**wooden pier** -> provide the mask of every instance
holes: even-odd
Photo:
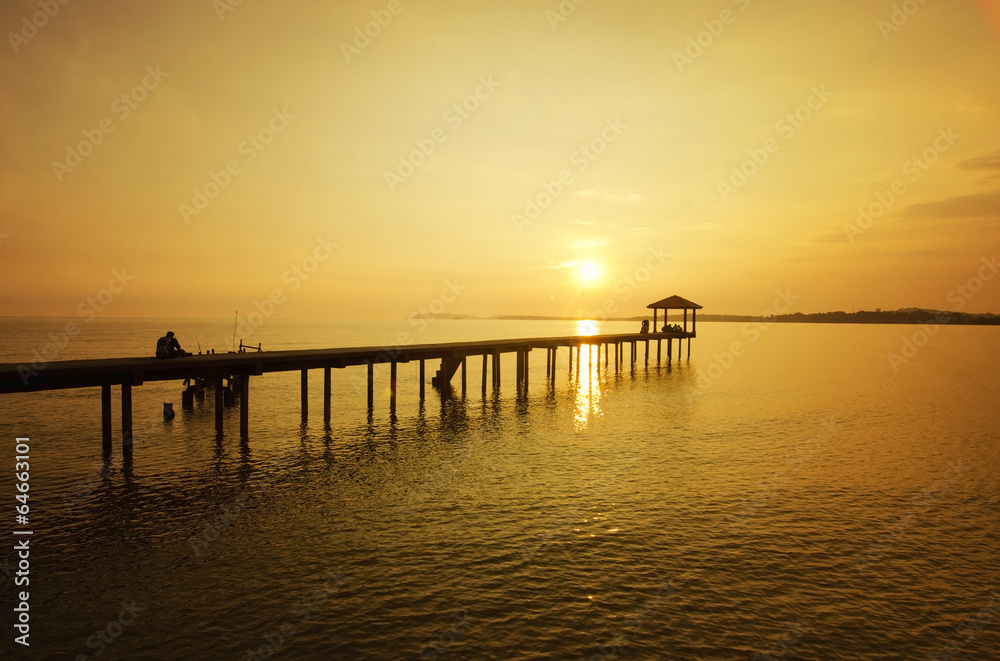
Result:
[[[501,387],[501,354],[516,353],[515,385],[519,396],[528,394],[529,356],[534,349],[546,351],[546,379],[554,382],[559,348],[568,348],[570,373],[580,370],[582,347],[598,346],[598,366],[602,351],[606,369],[613,349],[615,372],[624,367],[626,348],[630,348],[630,364],[637,364],[639,345],[644,345],[644,363],[650,363],[650,343],[656,343],[655,363],[661,363],[662,343],[666,342],[666,362],[672,362],[674,341],[679,361],[683,341],[687,339],[687,355],[690,359],[691,340],[696,337],[696,311],[702,307],[676,295],[646,306],[654,311],[652,332],[421,344],[396,347],[357,347],[248,353],[205,354],[169,359],[144,357],[62,361],[50,363],[38,372],[17,364],[0,364],[0,394],[78,388],[101,387],[102,448],[107,456],[112,452],[112,386],[120,387],[123,453],[127,458],[132,452],[132,388],[151,381],[200,380],[213,386],[216,433],[223,434],[225,380],[229,380],[239,392],[241,438],[249,437],[249,377],[276,372],[300,371],[301,375],[301,410],[303,421],[308,419],[309,370],[323,370],[324,395],[323,400],[324,422],[330,423],[332,390],[331,370],[362,366],[367,369],[367,406],[370,415],[374,404],[374,365],[390,364],[390,413],[395,414],[397,394],[397,364],[419,362],[419,400],[425,399],[426,361],[436,361],[440,366],[430,382],[444,396],[451,395],[453,377],[461,370],[461,394],[467,391],[467,361],[477,356],[482,358],[482,395],[485,400],[488,389],[487,373],[494,391]],[[657,314],[662,308],[665,323],[669,309],[683,309],[683,325],[656,330]],[[692,310],[691,331],[687,331],[688,310]]]
[[[132,448],[132,388],[154,381],[202,379],[214,385],[216,432],[223,432],[223,380],[233,376],[238,376],[241,436],[249,436],[249,377],[275,372],[299,371],[301,375],[301,405],[303,420],[308,416],[309,370],[323,370],[324,420],[329,422],[331,407],[331,369],[366,367],[368,408],[371,412],[374,402],[374,365],[390,364],[390,406],[394,414],[396,399],[396,368],[399,363],[420,362],[420,399],[425,399],[426,361],[438,361],[439,368],[430,383],[445,395],[451,394],[453,377],[461,370],[461,392],[465,394],[467,386],[467,360],[476,357],[482,358],[482,390],[485,398],[489,384],[495,389],[501,386],[500,356],[506,353],[516,353],[515,383],[519,392],[528,392],[529,354],[534,350],[545,350],[547,379],[554,379],[557,353],[560,348],[568,348],[570,370],[579,369],[581,349],[586,346],[598,346],[603,353],[606,367],[613,351],[615,371],[625,366],[626,348],[630,349],[630,362],[634,365],[638,360],[639,346],[643,345],[646,364],[650,358],[650,343],[655,344],[656,362],[661,362],[662,343],[666,342],[667,361],[672,360],[675,341],[679,360],[683,340],[687,339],[690,357],[690,340],[695,337],[694,329],[690,332],[646,333],[552,337],[411,345],[400,347],[359,347],[249,353],[207,354],[171,359],[158,359],[145,357],[63,361],[50,363],[36,375],[24,378],[18,364],[0,364],[0,394],[78,388],[101,387],[103,448],[106,454],[112,450],[112,424],[111,409],[112,387],[120,387],[122,406],[122,434],[123,454],[130,455]]]

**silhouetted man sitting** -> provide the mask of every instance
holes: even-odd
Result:
[[[157,341],[156,354],[156,358],[174,358],[192,355],[182,350],[172,331],[168,331],[165,336],[161,338]]]

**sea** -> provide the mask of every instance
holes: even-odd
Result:
[[[4,532],[1,659],[455,660],[628,659],[741,660],[1000,659],[1000,330],[995,327],[701,322],[688,353],[640,347],[618,370],[595,350],[582,352],[579,370],[563,348],[550,381],[543,350],[531,352],[528,393],[516,392],[514,355],[503,356],[501,388],[482,394],[481,359],[469,359],[465,393],[456,374],[452,396],[442,398],[428,383],[438,366],[430,360],[426,399],[420,401],[417,363],[399,364],[396,413],[390,410],[389,366],[375,367],[375,406],[368,412],[365,368],[333,369],[332,421],[323,423],[322,371],[310,372],[309,416],[302,420],[298,372],[253,376],[249,388],[249,438],[239,438],[239,405],[225,408],[223,435],[215,434],[212,395],[183,409],[181,381],[147,383],[133,389],[135,451],[129,461],[121,453],[119,388],[113,388],[114,454],[102,459],[100,389],[0,395],[0,481],[8,530],[31,529],[29,558],[13,547],[24,539]],[[152,355],[158,338],[171,329],[189,352],[232,350],[233,319],[108,319],[0,318],[0,362],[43,365],[56,360]],[[638,322],[490,320],[267,320],[241,339],[266,351],[437,342],[638,331]],[[16,500],[16,438],[28,438],[30,498]],[[15,523],[16,507],[27,502],[27,524]],[[27,618],[29,646],[14,642]],[[164,403],[172,403],[177,416],[164,419]]]

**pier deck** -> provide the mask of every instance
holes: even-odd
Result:
[[[677,340],[679,358],[682,340],[687,339],[690,357],[690,340],[697,335],[692,331],[566,336],[405,345],[396,347],[379,346],[245,353],[203,354],[171,359],[145,357],[58,361],[43,365],[0,363],[0,394],[101,386],[104,450],[111,452],[111,385],[122,386],[122,436],[124,453],[131,454],[131,388],[147,382],[168,380],[203,379],[215,385],[216,430],[222,432],[222,379],[235,375],[240,377],[241,435],[248,436],[248,377],[273,372],[302,371],[302,418],[307,416],[308,370],[324,369],[324,411],[326,420],[330,420],[330,370],[358,366],[368,366],[368,406],[371,411],[373,400],[373,365],[387,363],[391,365],[391,408],[395,411],[396,363],[420,362],[420,397],[424,397],[426,360],[440,360],[441,366],[431,383],[443,393],[450,391],[451,378],[461,368],[464,393],[466,359],[471,356],[483,356],[482,393],[486,394],[488,358],[492,358],[492,383],[495,388],[500,386],[500,354],[518,353],[516,379],[518,389],[527,389],[528,353],[535,349],[546,349],[546,375],[553,379],[556,354],[559,348],[569,347],[572,365],[573,350],[588,345],[604,346],[607,364],[610,348],[614,346],[615,370],[624,363],[625,345],[631,346],[631,362],[636,363],[637,345],[644,342],[647,362],[650,342],[656,342],[656,361],[660,362],[661,342],[667,340],[667,361],[673,357],[672,340]]]

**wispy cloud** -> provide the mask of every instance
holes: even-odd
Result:
[[[983,181],[990,181],[1000,179],[1000,150],[991,154],[965,160],[958,163],[957,168],[965,170],[976,170],[991,172]]]
[[[911,205],[904,209],[902,215],[904,219],[922,220],[977,219],[990,218],[1000,219],[1000,191],[955,197],[939,201]]]

